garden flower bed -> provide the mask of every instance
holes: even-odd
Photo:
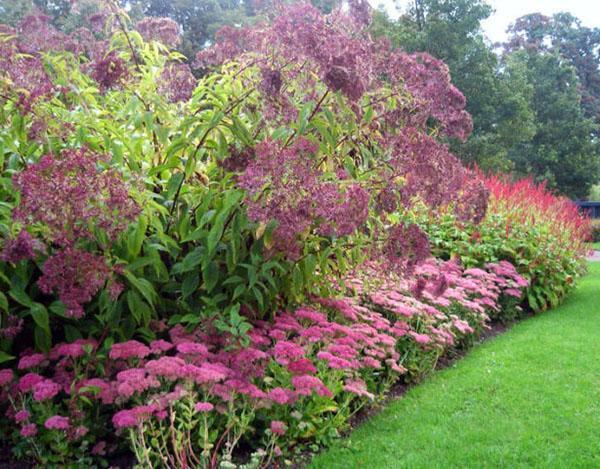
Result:
[[[102,466],[118,459],[150,467],[264,467],[332,442],[360,408],[382,397],[396,381],[416,382],[450,354],[469,346],[494,321],[513,321],[526,309],[540,311],[562,299],[583,271],[589,224],[565,201],[528,182],[513,184],[465,168],[449,150],[450,139],[465,140],[473,127],[462,94],[451,83],[446,64],[426,54],[408,54],[369,36],[370,8],[363,1],[351,1],[349,10],[325,16],[309,4],[286,6],[267,24],[245,29],[224,27],[214,45],[198,54],[191,69],[176,50],[180,40],[176,23],[164,18],[147,18],[135,24],[113,3],[71,34],[59,33],[41,13],[25,17],[16,30],[1,25],[0,135],[2,251],[0,257],[0,397],[3,441],[12,442],[14,458],[42,465]],[[557,226],[549,206],[564,208],[565,216]]]
[[[375,467],[477,466],[483,460],[491,466],[519,465],[524,459],[533,467],[552,465],[594,467],[599,457],[598,451],[600,415],[594,410],[600,391],[596,385],[600,368],[598,361],[588,359],[600,353],[600,345],[597,340],[600,331],[598,293],[600,286],[600,263],[591,263],[589,272],[572,295],[561,305],[545,314],[530,318],[513,326],[505,333],[478,346],[465,357],[448,368],[434,374],[423,383],[411,389],[399,399],[392,400],[382,411],[314,458],[309,468],[341,468],[369,464]]]

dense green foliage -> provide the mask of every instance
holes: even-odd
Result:
[[[510,29],[511,36],[507,45],[507,50],[517,50],[522,49],[539,52],[551,52],[559,55],[575,68],[580,83],[582,98],[582,103],[585,115],[599,123],[600,117],[600,28],[589,28],[582,25],[579,19],[568,13],[559,13],[549,17],[536,13],[518,18]]]
[[[600,441],[597,429],[600,424],[597,402],[600,397],[600,367],[597,360],[589,359],[599,354],[600,312],[597,293],[600,288],[600,263],[591,263],[589,274],[570,298],[556,310],[514,326],[508,332],[479,346],[450,368],[439,372],[401,398],[391,402],[387,408],[334,445],[332,449],[316,457],[311,466],[315,468],[378,467],[479,467],[483,464],[493,467],[594,467],[600,464],[598,449]]]

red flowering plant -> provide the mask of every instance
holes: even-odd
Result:
[[[590,238],[590,221],[580,213],[574,203],[566,198],[553,194],[543,184],[537,184],[529,179],[514,181],[502,176],[480,175],[480,180],[490,195],[488,208],[480,223],[476,225],[462,219],[455,213],[448,212],[438,216],[431,216],[425,209],[414,211],[419,224],[429,235],[434,256],[460,258],[465,265],[473,267],[483,267],[486,263],[504,261],[511,263],[530,284],[524,299],[527,306],[535,312],[556,306],[574,286],[576,279],[585,272],[588,249],[587,243]]]

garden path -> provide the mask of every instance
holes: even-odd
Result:
[[[317,456],[311,464],[311,468],[370,468],[525,467],[600,467],[600,289],[600,263],[590,263],[590,272],[581,282],[577,289],[560,307],[517,324],[507,332],[478,346],[451,367],[438,372],[387,406],[382,412],[354,430],[349,437],[338,441],[331,449]]]
[[[591,261],[600,261],[600,251],[598,250],[593,250],[591,254],[588,256],[588,260]]]

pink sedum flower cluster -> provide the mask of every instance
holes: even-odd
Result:
[[[10,369],[0,370],[1,397],[19,406],[10,415],[23,436],[32,436],[42,431],[60,431],[73,440],[98,437],[88,431],[85,409],[74,405],[80,395],[110,418],[117,432],[167,418],[181,399],[192,399],[194,411],[216,425],[226,425],[218,416],[251,408],[259,422],[267,421],[262,431],[279,438],[302,431],[302,421],[295,418],[314,398],[339,402],[346,400],[373,400],[377,391],[377,380],[395,380],[402,375],[423,372],[420,361],[431,355],[438,356],[488,326],[489,312],[499,309],[502,297],[518,298],[528,284],[508,261],[488,265],[483,269],[463,269],[454,261],[445,262],[430,259],[415,268],[412,277],[382,276],[381,270],[364,269],[362,276],[350,276],[346,282],[354,295],[335,298],[315,298],[313,305],[277,314],[273,322],[253,321],[249,346],[241,346],[226,334],[216,334],[209,320],[191,332],[179,325],[171,328],[167,337],[153,341],[149,345],[133,340],[112,345],[101,363],[104,373],[95,375],[91,367],[84,376],[76,373],[86,356],[93,360],[99,345],[94,341],[81,340],[56,345],[46,354],[25,352],[19,362],[23,374],[16,378]],[[52,410],[51,417],[42,416],[31,401]]]

